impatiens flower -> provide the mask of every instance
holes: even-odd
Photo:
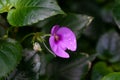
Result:
[[[65,27],[60,27],[59,25],[55,25],[55,27],[54,25],[51,31],[51,35],[49,39],[50,46],[55,55],[56,55],[63,58],[69,58],[69,55],[65,50],[69,49],[67,50],[75,51],[77,47],[76,40],[76,36],[75,35],[69,28]]]

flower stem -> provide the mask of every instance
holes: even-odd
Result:
[[[51,53],[56,57],[56,56],[47,46],[43,40],[43,44],[47,50]]]
[[[43,40],[46,36],[47,37],[51,36],[51,34],[45,34],[46,35],[42,36]]]
[[[35,33],[31,33],[23,37],[24,38],[20,41],[22,42],[27,38],[30,36],[35,35]]]

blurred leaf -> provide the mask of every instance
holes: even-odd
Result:
[[[0,39],[0,77],[7,75],[7,74],[15,68],[20,61],[22,56],[21,57],[22,50],[21,45],[19,43],[12,39],[8,39],[4,40]]]
[[[110,62],[117,62],[118,61],[119,63],[120,59],[120,53],[119,55],[120,51],[120,48],[119,50],[120,44],[120,37],[118,33],[113,31],[106,33],[103,35],[101,37],[98,42],[96,50],[99,55],[98,57],[101,59],[106,60],[108,60]]]
[[[0,26],[0,37],[3,37],[5,33],[5,29],[4,28]]]
[[[115,21],[119,28],[120,28],[120,14],[119,16],[120,12],[120,0],[116,0],[116,2],[115,3],[112,11],[114,19],[115,19]]]
[[[49,17],[53,16],[57,14],[64,14],[64,13],[60,8],[55,0],[14,0],[14,2],[11,0],[9,1],[13,2],[12,5],[13,3],[13,8],[10,10],[9,10],[7,18],[9,23],[14,26],[21,26],[30,25],[37,22],[45,19]],[[7,5],[6,3],[5,5]]]
[[[120,71],[120,62],[115,63],[111,64],[111,65],[115,72],[116,71]]]
[[[60,23],[61,25],[70,27],[75,33],[78,37],[82,31],[80,30],[82,30],[86,27],[92,22],[93,18],[93,17],[85,15],[75,14],[69,14],[61,20],[63,22]]]
[[[101,80],[102,77],[107,74],[113,72],[112,68],[108,67],[106,63],[104,62],[100,62],[96,63],[93,67],[92,72],[91,80]]]
[[[120,72],[113,72],[115,73],[111,73],[103,77],[102,80],[120,80]]]
[[[5,34],[5,30],[7,27],[6,21],[0,14],[0,37],[3,37]]]
[[[45,59],[46,55],[40,53],[35,51],[32,49],[24,49],[23,52],[23,58],[21,62],[17,68],[16,71],[13,72],[9,75],[8,80],[39,80],[39,78],[42,79],[39,77],[44,76],[46,68],[46,60]]]
[[[49,75],[50,80],[63,80],[61,79],[66,80],[81,80],[85,79],[85,76],[88,72],[91,66],[91,62],[89,61],[92,61],[95,57],[95,55],[94,55],[87,57],[86,55],[80,54],[75,54],[70,57],[72,58],[67,59],[55,58],[49,65],[48,63],[47,69],[48,67],[47,71],[48,77]]]
[[[114,0],[117,2],[115,3],[120,3],[120,0]]]
[[[12,2],[11,4],[12,0],[0,0],[0,13],[7,12],[13,7]]]
[[[40,21],[38,25],[37,23],[37,26],[43,28],[44,31],[48,33],[49,31],[50,33],[50,29],[56,24],[60,25],[61,26],[66,26],[72,29],[72,30],[76,35],[78,39],[80,35],[80,34],[84,28],[90,24],[93,19],[93,17],[85,15],[77,14],[68,14],[65,16],[60,15],[62,16],[59,15],[54,17],[52,17],[41,22]],[[49,27],[46,27],[47,26]]]

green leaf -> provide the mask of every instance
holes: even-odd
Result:
[[[67,80],[84,80],[85,78],[86,73],[87,75],[89,68],[90,70],[91,65],[91,61],[96,57],[92,55],[93,56],[89,56],[85,54],[80,53],[82,54],[77,54],[71,55],[71,58],[67,59],[56,58],[51,61],[52,62],[48,64],[47,69],[47,73],[50,78],[50,80],[62,80],[60,79]]]
[[[58,15],[50,18],[38,23],[37,25],[38,27],[42,27],[44,31],[48,33],[49,31],[50,33],[50,30],[53,26],[57,24],[61,26],[66,26],[72,29],[72,30],[76,35],[78,39],[80,35],[81,32],[82,34],[83,29],[90,24],[93,19],[93,17],[85,15],[77,14],[67,14],[66,16],[62,15]],[[47,26],[49,27],[44,27]]]
[[[11,72],[9,71],[12,71],[17,65],[20,61],[22,56],[21,57],[22,50],[21,45],[17,42],[15,40],[8,38],[10,39],[2,40],[4,39],[0,39],[0,77],[5,76],[9,73]]]
[[[74,32],[77,36],[79,36],[83,29],[86,27],[92,22],[93,18],[93,17],[85,15],[79,14],[68,14],[65,18],[64,16],[62,20],[61,21],[63,22],[60,23],[61,25],[70,27]]]
[[[14,6],[14,9],[10,10],[8,13],[8,14],[7,18],[10,24],[14,26],[21,26],[30,25],[39,21],[41,21],[49,17],[59,14],[64,14],[64,13],[60,8],[55,0],[15,0],[14,4],[13,2]]]
[[[46,62],[46,58],[45,60],[46,55],[44,54],[40,54],[40,52],[37,52],[32,49],[27,49],[27,48],[23,50],[23,57],[21,62],[17,68],[16,70],[15,68],[15,71],[9,75],[7,79],[10,80],[37,80],[42,79],[38,77],[41,75],[43,76],[45,74]],[[14,74],[16,75],[13,75]]]
[[[120,28],[120,0],[116,0],[115,4],[112,11],[114,19],[119,28]]]
[[[91,80],[101,80],[102,77],[109,73],[113,72],[112,69],[113,68],[108,67],[106,63],[104,62],[99,62],[97,63],[93,66],[93,67]]]
[[[111,73],[103,77],[102,80],[120,80],[120,72],[113,72],[115,73]]]
[[[120,53],[119,55],[120,52],[120,48],[119,50],[120,44],[120,37],[118,33],[114,31],[113,31],[106,33],[100,37],[99,41],[98,42],[96,50],[99,55],[98,56],[100,59],[105,60],[106,60],[113,63],[114,62],[119,62],[120,60]]]
[[[7,12],[14,6],[11,4],[12,0],[0,0],[0,13]]]
[[[111,65],[115,72],[116,71],[120,71],[120,62],[116,62],[118,63],[114,63]]]

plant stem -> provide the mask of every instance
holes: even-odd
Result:
[[[45,34],[42,38],[44,39],[46,37],[50,37],[52,35],[50,34]]]
[[[24,38],[20,41],[22,42],[28,37],[34,35],[35,35],[35,33],[31,33],[23,37]]]
[[[56,56],[47,46],[43,40],[43,44],[47,50],[51,53],[56,57]]]

